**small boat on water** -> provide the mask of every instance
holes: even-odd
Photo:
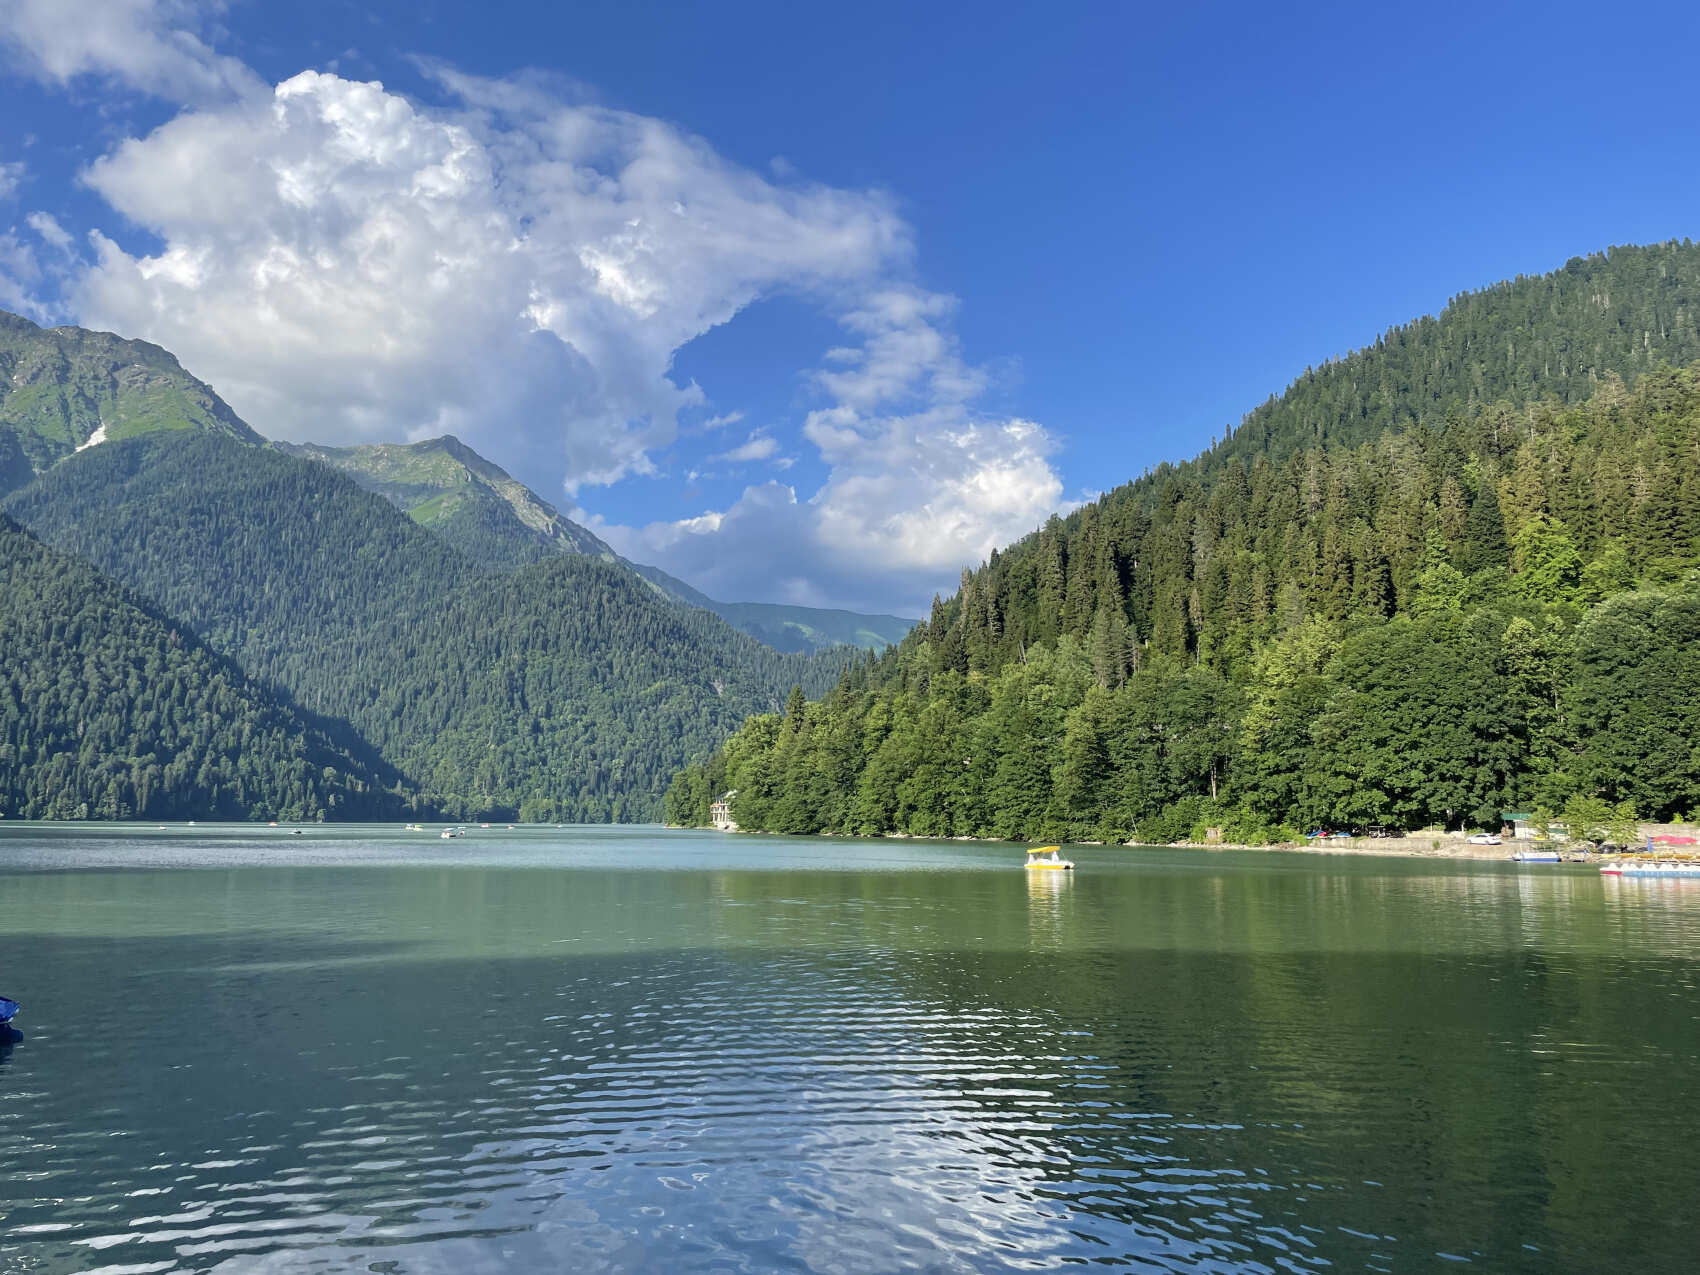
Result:
[[[1511,857],[1513,861],[1524,863],[1556,863],[1561,862],[1561,857],[1557,851],[1532,850],[1514,852]]]
[[[1060,847],[1055,845],[1028,849],[1025,867],[1029,870],[1072,870],[1075,866],[1072,861],[1064,859],[1060,856]]]
[[[0,1026],[8,1025],[20,1009],[20,1005],[15,1001],[0,995]]]
[[[1680,877],[1700,879],[1700,860],[1686,860],[1668,859],[1646,860],[1636,859],[1619,861],[1603,864],[1600,869],[1602,876],[1635,877]]]

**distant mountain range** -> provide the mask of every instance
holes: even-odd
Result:
[[[669,598],[715,612],[737,629],[784,651],[810,651],[840,644],[878,650],[901,639],[916,620],[798,606],[719,602],[658,569],[628,562],[600,539],[452,435],[416,443],[337,447],[279,442],[270,445],[286,453],[323,462],[348,474],[361,486],[384,497],[481,566],[509,571],[565,552],[629,566]],[[148,343],[73,327],[43,328],[24,318],[0,310],[0,496],[18,489],[78,449],[161,431],[190,431],[221,435],[256,446],[267,445],[210,387],[187,372],[169,352]]]
[[[842,645],[877,650],[900,641],[917,621],[896,616],[766,603],[728,603],[715,600],[658,568],[630,562],[582,526],[572,522],[528,488],[451,435],[410,444],[381,444],[334,448],[311,444],[273,444],[290,454],[315,459],[347,473],[365,489],[380,494],[479,564],[501,571],[527,566],[559,554],[576,554],[630,567],[667,598],[715,613],[736,628],[781,651],[806,652]]]
[[[654,818],[670,774],[729,734],[749,713],[779,706],[794,685],[824,692],[853,656],[837,639],[873,645],[900,637],[907,621],[779,607],[771,646],[739,629],[762,631],[763,607],[734,626],[715,603],[653,568],[641,571],[457,439],[348,449],[268,444],[167,352],[145,343],[0,314],[0,504],[34,535],[6,523],[0,563],[14,581],[6,669],[13,688],[0,713],[0,814],[325,816],[409,810],[455,817],[597,820]],[[205,654],[174,664],[127,651],[180,641]],[[80,601],[130,597],[134,609]],[[80,583],[72,589],[35,586],[52,577]],[[83,661],[53,674],[54,660]]]

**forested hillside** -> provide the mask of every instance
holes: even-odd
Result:
[[[587,530],[568,519],[511,476],[454,437],[449,435],[415,443],[331,447],[314,444],[276,444],[280,451],[319,461],[348,474],[359,486],[383,496],[477,564],[498,569],[511,569],[543,561],[563,553],[617,561],[614,551]]]
[[[1695,371],[1656,367],[1660,354],[1693,351],[1700,249],[1686,244],[1622,250],[1488,290],[1305,377],[1196,462],[1160,468],[994,556],[894,654],[857,670],[823,702],[754,720],[719,755],[681,775],[670,796],[670,818],[702,823],[711,794],[737,788],[736,819],[758,829],[1173,840],[1210,824],[1251,840],[1300,826],[1491,823],[1508,806],[1559,806],[1580,795],[1663,816],[1700,804],[1700,629],[1700,400]]]
[[[409,444],[382,444],[335,448],[311,444],[274,444],[280,451],[322,462],[350,475],[364,489],[379,493],[480,567],[507,571],[568,554],[624,564],[664,597],[713,612],[735,628],[780,651],[810,652],[838,645],[879,649],[899,641],[915,623],[898,617],[796,606],[716,601],[660,569],[622,560],[613,549],[459,440],[448,436]]]
[[[377,496],[325,466],[210,435],[175,433],[104,444],[62,463],[6,503],[13,514],[58,548],[85,558],[193,626],[197,635],[313,712],[346,719],[421,789],[422,798],[449,814],[596,820],[656,817],[667,777],[690,757],[710,749],[749,714],[776,707],[793,683],[824,691],[838,676],[842,661],[782,654],[732,630],[715,616],[667,603],[623,567],[563,555],[515,573],[489,574]]]
[[[379,818],[404,810],[399,778],[355,738],[290,708],[192,635],[83,563],[45,547],[6,516],[0,514],[0,815],[30,818]]]

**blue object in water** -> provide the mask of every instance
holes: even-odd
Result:
[[[6,997],[0,997],[0,1026],[9,1023],[18,1011],[20,1007],[18,1003]]]

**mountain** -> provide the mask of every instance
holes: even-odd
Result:
[[[838,645],[879,651],[900,641],[919,621],[890,615],[861,613],[842,610],[761,603],[715,603],[710,609],[736,628],[781,651],[822,651]]]
[[[299,712],[167,617],[76,559],[50,549],[0,514],[0,787],[0,813],[27,818],[380,818],[405,810],[398,777],[349,732]]]
[[[27,484],[33,477],[80,448],[160,430],[202,430],[256,444],[262,441],[209,387],[186,372],[172,355],[155,345],[73,327],[45,329],[19,316],[0,310],[0,495]]]
[[[752,720],[716,757],[681,774],[668,796],[674,822],[705,822],[711,797],[734,788],[740,825],[777,830],[1170,840],[1214,826],[1235,839],[1267,839],[1298,827],[1494,823],[1504,808],[1605,801],[1659,816],[1700,807],[1700,656],[1683,653],[1700,612],[1700,402],[1700,247],[1685,241],[1578,258],[1556,273],[1489,287],[1304,375],[1194,462],[1161,466],[964,572],[962,588],[894,651],[853,671],[823,702]]]
[[[637,573],[676,600],[714,612],[736,628],[781,651],[810,652],[841,646],[879,651],[900,641],[919,621],[890,615],[861,613],[842,610],[760,603],[724,603],[713,599],[656,567],[627,563]]]
[[[625,564],[668,598],[715,613],[735,628],[781,651],[808,652],[842,645],[877,650],[900,640],[916,623],[915,619],[777,604],[718,602],[658,568],[628,562],[589,531],[561,515],[547,502],[451,435],[411,444],[383,444],[334,448],[311,444],[274,444],[289,454],[317,460],[350,475],[363,488],[381,495],[478,564],[502,571],[530,565],[558,554],[576,554]]]
[[[794,684],[820,693],[839,676],[840,657],[781,654],[732,629],[714,615],[669,603],[621,565],[565,553],[516,571],[491,573],[376,495],[328,466],[215,434],[174,431],[103,444],[64,460],[4,503],[9,511],[59,550],[79,555],[190,625],[198,636],[307,710],[348,721],[436,807],[451,815],[603,820],[654,817],[668,775],[721,740],[748,714],[779,705]]]
[[[331,447],[314,444],[274,444],[289,454],[318,460],[348,474],[363,488],[383,496],[480,565],[502,569],[527,566],[563,552],[612,562],[619,560],[613,550],[587,530],[563,516],[525,486],[451,435],[416,443]]]
[[[151,344],[73,327],[45,329],[24,318],[0,310],[0,496],[20,488],[70,454],[99,444],[161,431],[205,432],[257,446],[266,444],[208,386],[185,371],[170,353]],[[384,497],[476,565],[505,571],[525,567],[563,553],[624,562],[608,545],[451,435],[418,443],[333,447],[314,444],[271,443],[286,454],[316,460],[350,475],[361,487]],[[751,603],[718,603],[661,571],[629,564],[665,596],[713,611],[734,627],[782,651],[803,652],[839,645],[879,648],[899,639],[915,622],[895,617]]]

